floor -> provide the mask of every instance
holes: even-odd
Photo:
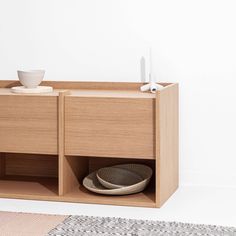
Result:
[[[161,209],[156,209],[132,207],[123,207],[99,205],[63,203],[53,202],[32,201],[5,199],[0,199],[0,211],[5,211],[26,212],[37,213],[78,215],[101,216],[120,217],[138,219],[177,221],[189,223],[212,224],[226,226],[236,226],[236,188],[194,187],[189,187],[180,187],[179,189]]]
[[[37,236],[47,235],[50,231],[63,221],[66,217],[66,216],[38,214],[26,214],[22,213],[4,212],[0,212],[0,235],[3,236]]]

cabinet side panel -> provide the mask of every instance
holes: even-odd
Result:
[[[178,188],[179,176],[179,165],[178,160],[179,146],[178,141],[179,137],[178,130],[178,84],[173,84],[167,88],[162,90],[157,93],[156,112],[156,127],[157,133],[156,142],[156,152],[157,160],[156,164],[157,174],[156,188],[157,190],[157,205],[160,207],[174,192]]]
[[[41,96],[7,96],[0,96],[0,150],[3,152],[29,153],[57,154],[57,97]]]
[[[62,194],[65,194],[71,191],[76,188],[80,188],[79,187],[82,182],[82,179],[85,177],[88,172],[88,158],[83,157],[71,156],[65,156],[63,166],[64,171],[63,178],[63,187]]]
[[[59,195],[63,195],[65,190],[65,177],[64,179],[65,171],[65,154],[64,156],[65,150],[64,152],[65,146],[65,127],[64,129],[65,121],[65,97],[66,93],[64,92],[60,92],[58,98],[58,149],[59,165],[58,169],[59,173],[59,179],[58,183],[59,187]]]
[[[66,106],[65,105],[65,101],[66,95],[68,95],[71,93],[69,91],[59,92],[58,115],[58,139],[59,147],[58,145],[59,161],[59,195],[62,196],[80,185],[81,178],[83,178],[88,169],[88,160],[85,158],[81,157],[69,156],[65,156],[65,110]]]
[[[155,99],[137,99],[115,98],[90,98],[66,97],[65,130],[65,149],[66,155],[97,156],[103,157],[132,158],[154,159],[154,109]]]

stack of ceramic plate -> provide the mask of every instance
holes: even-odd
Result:
[[[102,168],[90,174],[84,178],[83,183],[84,187],[93,192],[101,194],[110,195],[123,195],[132,194],[140,192],[144,190],[148,184],[151,178],[153,172],[151,168],[145,165],[139,164],[124,164],[122,165],[116,165],[109,167]]]

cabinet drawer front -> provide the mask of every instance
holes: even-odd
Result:
[[[65,101],[65,149],[66,155],[79,155],[90,156],[113,157],[145,158],[150,159],[154,159],[154,107],[155,99],[148,99],[104,98],[83,98],[68,96]]]
[[[3,152],[34,153],[57,154],[57,97],[41,96],[20,96],[16,95],[14,96],[0,96],[0,150]]]

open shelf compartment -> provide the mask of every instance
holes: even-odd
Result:
[[[21,154],[11,153],[0,153],[0,197],[9,197],[22,198],[22,196],[28,197],[34,199],[40,199],[46,197],[54,197],[58,195],[58,157],[55,155]]]
[[[90,157],[70,156],[66,156],[65,159],[68,169],[64,171],[66,171],[65,181],[73,182],[74,184],[70,189],[66,189],[63,197],[69,201],[85,203],[112,204],[113,205],[141,206],[148,207],[156,207],[155,172],[155,160],[126,159],[122,158],[112,158]],[[122,196],[112,196],[97,194],[90,191],[85,188],[82,183],[84,177],[90,173],[99,169],[100,168],[117,164],[124,164],[127,163],[141,163],[145,164],[149,166],[153,169],[153,175],[151,180],[147,188],[142,192],[135,194],[128,195]],[[67,187],[66,182],[63,184]]]

